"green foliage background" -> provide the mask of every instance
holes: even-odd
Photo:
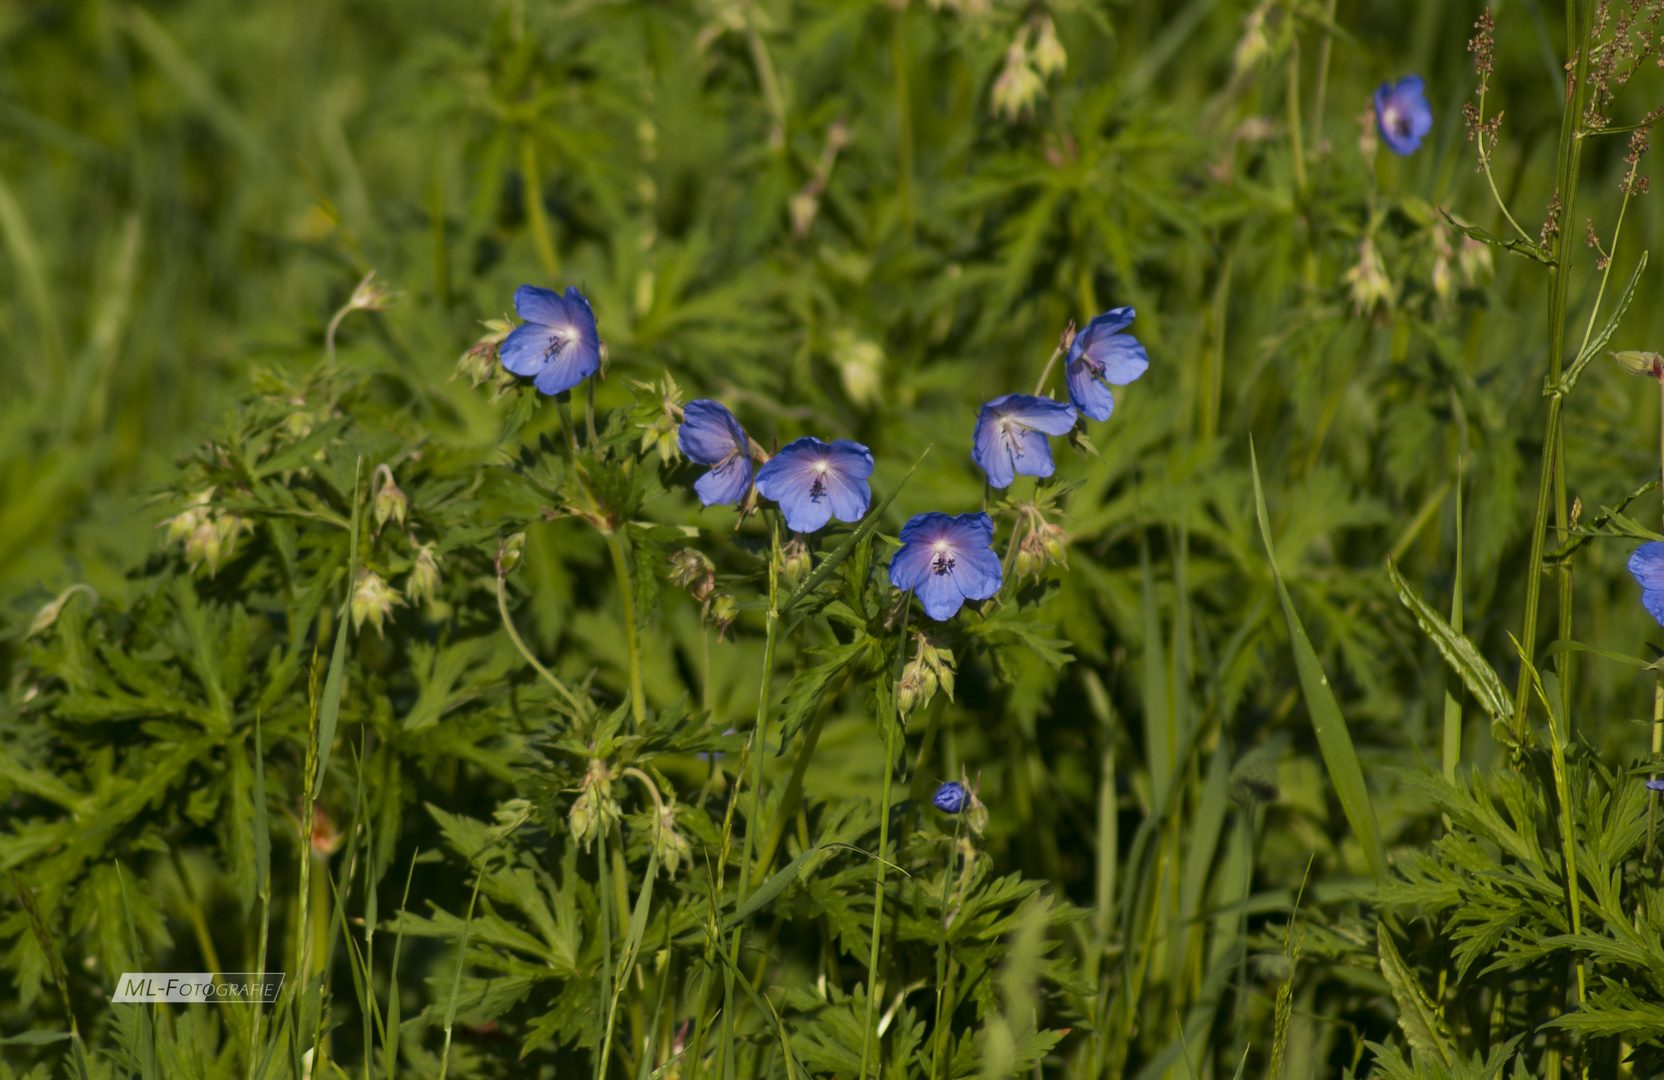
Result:
[[[775,866],[798,874],[749,922],[743,972],[759,992],[713,1025],[704,1060],[666,1060],[720,969],[699,929],[738,901],[721,832],[764,661],[767,531],[691,499],[693,468],[639,448],[655,379],[728,403],[765,447],[811,433],[870,445],[885,537],[915,512],[977,510],[986,494],[967,452],[979,403],[1032,385],[1066,324],[1130,303],[1152,367],[1060,462],[1051,519],[1068,531],[1068,558],[949,632],[958,686],[908,722],[879,1005],[886,1075],[929,1075],[941,889],[958,832],[918,801],[963,766],[989,809],[954,961],[964,966],[943,1075],[1407,1075],[1546,1075],[1566,1056],[1609,1069],[1664,1034],[1660,955],[1649,805],[1625,771],[1648,747],[1652,679],[1608,657],[1577,660],[1560,739],[1512,756],[1393,589],[1387,558],[1435,609],[1449,612],[1460,538],[1465,632],[1512,685],[1543,436],[1547,271],[1497,248],[1482,265],[1439,214],[1504,233],[1458,115],[1476,83],[1465,45],[1480,7],[1446,2],[872,3],[866,1],[178,3],[15,4],[0,9],[0,332],[8,359],[0,386],[0,864],[10,876],[0,922],[0,1075],[59,1075],[73,1011],[97,1075],[246,1075],[247,1019],[191,1006],[141,1022],[105,1002],[116,972],[244,965],[257,941],[258,817],[270,821],[273,956],[293,957],[306,746],[351,566],[369,565],[402,587],[424,542],[440,557],[441,592],[352,639],[322,807],[350,836],[309,887],[331,955],[331,1064],[410,1076],[455,1076],[561,1075],[594,1065],[609,979],[656,861],[649,798],[627,778],[611,873],[563,829],[591,756],[642,765],[678,803],[691,857],[654,892],[608,1075],[856,1075],[875,863],[832,843],[875,849],[896,656],[881,568],[893,546],[868,538],[814,603],[848,612],[781,639],[762,822],[789,821]],[[458,358],[524,282],[584,289],[609,349],[585,460],[617,483],[650,717],[626,719],[630,649],[603,534],[572,514],[559,410],[531,392],[452,379]],[[1496,184],[1519,220],[1536,230],[1554,191],[1566,42],[1559,8],[1513,0],[1498,9]],[[1566,485],[1588,522],[1658,474],[1657,396],[1601,358],[1565,402]],[[1647,493],[1574,554],[1575,638],[1647,662],[1657,630],[1623,564],[1656,517]],[[1249,443],[1257,455],[1277,564],[1340,707],[1394,869],[1383,892],[1336,788],[1255,516]],[[1613,236],[1626,141],[1589,138],[1565,272],[1575,348],[1602,282],[1581,218]],[[1425,75],[1436,126],[1414,156],[1359,148],[1372,88],[1408,72]],[[1597,895],[1586,902],[1609,950],[1567,923],[1551,745],[1563,744]],[[207,488],[250,525],[211,576],[158,528]],[[992,107],[1010,46],[1050,19],[1068,59],[1017,116]],[[702,606],[668,578],[672,551],[704,550],[741,612],[703,670]],[[356,490],[385,462],[411,500],[413,528],[349,534]],[[528,646],[585,704],[566,704],[521,661],[497,617],[498,538],[525,530],[507,599]],[[1656,195],[1629,200],[1600,319],[1660,229]],[[1644,350],[1664,339],[1649,271],[1610,346]],[[1447,690],[1465,707],[1462,782],[1438,780]],[[396,301],[346,318],[326,359],[330,319],[370,269]],[[1664,93],[1649,66],[1609,109],[1612,125],[1637,123]],[[1380,254],[1391,295],[1362,311],[1351,280],[1365,242]],[[797,823],[779,804],[808,730],[819,733]],[[352,957],[376,925],[373,1036]],[[477,871],[482,885],[459,991],[451,984]],[[1596,1002],[1578,1010],[1567,956],[1586,957]],[[62,1001],[25,893],[68,972]],[[256,718],[269,806],[253,802]]]

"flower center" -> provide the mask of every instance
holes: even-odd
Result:
[[[938,575],[943,575],[952,571],[956,561],[952,553],[952,546],[947,540],[937,540],[933,546],[933,558],[931,564],[932,571]]]
[[[544,352],[545,361],[553,360],[559,353],[566,343],[566,339],[558,333],[550,332],[549,343]]]
[[[830,469],[829,462],[821,459],[813,464],[814,479],[809,494],[811,502],[817,502],[826,496],[826,477]]]
[[[1408,135],[1410,126],[1408,116],[1404,114],[1395,106],[1389,106],[1382,111],[1382,125],[1396,135],[1403,136]]]
[[[1022,457],[1023,453],[1021,442],[1017,434],[1025,429],[1010,417],[1002,417],[998,424],[997,433],[1002,442],[1007,446],[1013,457]]]

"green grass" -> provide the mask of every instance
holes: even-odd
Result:
[[[977,3],[245,3],[181,0],[165,6],[13,4],[0,15],[0,584],[0,1076],[317,1076],[1083,1077],[1654,1075],[1664,1034],[1657,811],[1641,780],[1657,753],[1653,621],[1624,562],[1659,527],[1660,393],[1604,354],[1659,347],[1657,195],[1623,196],[1629,136],[1562,127],[1566,11],[1535,0],[1502,5],[1485,116],[1504,115],[1487,182],[1460,120],[1478,82],[1466,46],[1480,7],[1420,0]],[[803,434],[859,439],[876,457],[873,514],[815,539],[809,577],[787,578],[774,516],[697,508],[663,393],[667,374],[685,399],[721,399],[767,451]],[[1067,325],[1127,303],[1152,364],[1106,422],[1054,442],[1056,478],[989,493],[968,454],[979,403],[1033,386]],[[1060,525],[1067,552],[946,625],[905,613],[883,570],[910,515],[987,508],[1002,555]],[[605,375],[556,404],[517,384],[452,376],[523,282],[585,291],[608,347]],[[117,973],[205,967],[287,972],[277,1007],[111,1006]],[[1411,157],[1359,145],[1373,87],[1410,72],[1425,76],[1436,126]],[[1036,47],[1050,26],[1067,57],[1019,112],[999,110],[1013,41]],[[951,657],[952,689],[908,712],[895,689],[919,654],[918,630]],[[1651,58],[1603,111],[1610,127],[1640,123],[1664,98]],[[402,591],[384,626],[351,625],[361,570]],[[928,807],[936,783],[966,776],[987,814],[953,820]],[[1512,238],[1498,195],[1541,258],[1467,242],[1441,215]],[[376,522],[373,494],[389,473],[410,501],[408,522]],[[711,560],[710,595],[672,574],[686,548]],[[1386,298],[1359,304],[1363,252],[1378,252]],[[1535,245],[1555,189],[1576,199],[1558,235]],[[343,309],[370,270],[391,304]],[[301,840],[326,817],[341,843],[319,852]],[[432,596],[406,588],[423,559],[439,569]]]

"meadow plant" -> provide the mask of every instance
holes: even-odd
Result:
[[[22,149],[0,148],[4,336],[24,362],[0,393],[0,956],[0,1079],[594,1076],[597,1080],[1655,1076],[1664,1071],[1664,659],[1664,516],[1655,516],[1664,450],[1664,311],[1646,302],[1649,136],[1661,109],[1660,2],[1572,0],[1559,36],[1530,4],[1492,13],[1435,3],[831,3],[505,4],[471,15],[375,2],[340,10],[183,2],[166,9],[32,10],[2,28],[12,69],[0,110]],[[269,1005],[111,1003],[119,973],[199,969],[285,975]]]

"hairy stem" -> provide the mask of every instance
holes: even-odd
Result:
[[[633,718],[638,727],[645,723],[645,703],[642,679],[641,654],[633,593],[627,561],[622,541],[616,530],[609,530],[604,533],[612,558],[620,592],[628,658],[631,709]]]
[[[886,726],[886,747],[881,804],[880,831],[874,893],[874,909],[869,956],[861,1067],[858,1078],[865,1080],[872,1045],[874,1010],[877,998],[877,972],[880,953],[884,898],[884,891],[891,797],[894,772],[896,734],[901,722],[896,708],[895,688],[893,684],[883,715]],[[911,605],[910,599],[903,610],[894,680],[898,684],[906,653],[906,641]]]

